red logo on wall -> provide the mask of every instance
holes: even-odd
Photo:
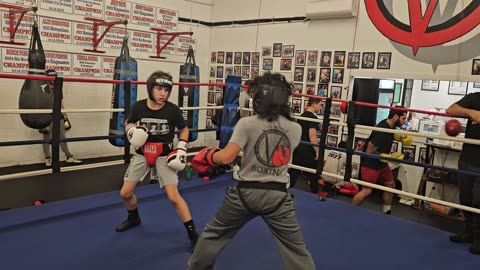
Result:
[[[412,47],[415,56],[420,47],[427,47],[440,45],[456,39],[464,35],[477,27],[480,23],[480,0],[474,0],[462,11],[443,23],[435,25],[430,25],[433,13],[438,5],[439,0],[430,0],[423,15],[422,12],[421,0],[408,0],[409,25],[399,21],[388,11],[383,0],[365,0],[365,4],[368,16],[377,29],[385,36],[391,40]]]

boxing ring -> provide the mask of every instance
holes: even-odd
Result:
[[[154,185],[143,185],[136,189],[142,217],[142,225],[126,233],[118,234],[113,228],[126,211],[116,191],[48,203],[40,206],[20,208],[0,212],[0,239],[3,244],[0,249],[3,269],[120,269],[124,268],[145,269],[184,269],[190,254],[186,239],[182,240],[184,230],[178,224],[178,217],[167,198],[165,192]],[[297,215],[307,245],[318,269],[381,269],[387,267],[393,269],[477,269],[480,264],[480,256],[473,256],[467,252],[469,244],[458,244],[447,241],[451,233],[335,200],[320,201],[317,195],[297,190],[289,189],[295,196]],[[267,226],[258,218],[244,226],[217,259],[216,269],[283,269],[280,257]],[[207,182],[195,177],[190,181],[180,181],[179,190],[188,203],[198,229],[202,230],[214,214],[224,197],[226,187],[235,184],[231,174],[227,173]],[[351,168],[347,168],[344,176],[334,175],[322,171],[322,165],[315,170],[289,165],[295,168],[340,179],[346,179],[350,182],[445,205],[478,213],[480,210],[363,182],[351,177]],[[125,147],[125,159],[107,163],[60,168],[58,163],[49,169],[21,174],[1,176],[1,180],[68,171],[78,171],[97,167],[128,163],[129,147]],[[326,131],[320,139],[320,154],[323,161],[326,149],[346,152],[351,166],[351,155],[375,156],[370,154],[354,152],[351,146],[354,132],[350,133],[346,149],[325,146]],[[326,100],[326,112],[322,123],[324,127],[335,124],[347,126],[352,132],[356,125],[350,121],[343,123],[329,121],[329,112],[332,102],[347,102],[342,100],[299,94],[294,95]],[[69,138],[64,141],[103,140],[112,136],[100,136],[93,138]],[[98,109],[86,110],[70,109],[61,112],[118,111],[123,109]],[[2,78],[23,79],[32,77],[27,75],[0,74]],[[203,107],[181,108],[185,110],[200,109],[221,109],[225,106],[209,106]],[[51,141],[36,140],[32,141],[16,142],[17,145],[46,143]],[[66,81],[93,82],[89,79],[62,78]],[[25,110],[2,110],[1,113],[26,113]],[[93,80],[98,83],[124,83],[124,81]],[[29,113],[52,113],[52,110],[34,110]],[[205,85],[225,86],[225,84],[192,83],[201,86]],[[381,131],[414,134],[407,132],[380,129]],[[52,77],[36,76],[43,80],[52,80]],[[53,108],[53,114],[60,114],[60,108]],[[57,145],[60,140],[54,136],[52,143]],[[217,129],[200,129],[195,132],[212,131]],[[451,139],[466,142],[470,140],[451,137]],[[420,164],[434,169],[439,166]],[[357,128],[377,129],[358,125]],[[348,106],[362,105],[350,102]],[[15,145],[14,141],[2,145]],[[410,161],[397,161],[408,165]],[[354,110],[348,110],[349,118]],[[429,134],[427,138],[436,138]],[[197,154],[189,152],[189,156]],[[471,143],[479,144],[478,140]],[[130,82],[140,84],[145,82]]]

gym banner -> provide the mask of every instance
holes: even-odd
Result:
[[[133,3],[121,0],[106,0],[104,10],[105,10],[104,15],[104,19],[107,21],[112,21],[125,20],[130,21],[130,12],[132,4]]]
[[[91,24],[85,23],[73,22],[73,44],[76,45],[82,45],[91,47],[93,44],[93,25]],[[100,33],[103,32],[103,27],[98,27]],[[97,47],[97,48],[101,48],[101,42]]]
[[[67,44],[72,44],[72,22],[70,21],[58,19],[46,18],[40,18],[39,28],[42,40],[43,41],[58,43]]]
[[[40,0],[39,3],[39,8],[42,9],[51,11],[56,12],[60,12],[64,13],[73,14],[73,0]]]
[[[74,76],[87,77],[91,77],[100,78],[101,76],[101,56],[78,54],[74,56],[73,75]]]
[[[2,72],[9,73],[21,73],[26,74],[29,68],[28,59],[29,54],[28,50],[24,49],[8,48],[1,48],[1,56],[2,61],[1,68]]]
[[[132,30],[130,35],[131,39],[130,46],[131,51],[144,52],[153,52],[155,41],[156,43],[156,38],[154,33],[150,32],[146,32],[134,30]]]
[[[29,15],[29,13],[26,13],[19,25],[18,29],[15,35],[15,40],[30,40],[32,35],[31,25],[32,25],[34,20],[32,16]],[[11,37],[10,36],[9,27],[10,26],[9,19],[9,15],[8,11],[4,10],[2,10],[1,15],[1,36],[7,38]],[[19,22],[18,21],[20,14],[16,14],[18,15],[15,15],[15,22]]]
[[[178,11],[170,10],[161,8],[157,8],[157,12],[156,17],[157,18],[156,23],[157,27],[160,28],[167,30],[177,30],[178,24]]]
[[[105,78],[113,78],[114,74],[115,66],[115,59],[117,58],[113,57],[103,56],[102,67],[102,77]]]
[[[150,27],[154,27],[155,25],[155,7],[136,3],[133,3],[132,10],[132,16],[131,23],[134,24]]]
[[[1,0],[0,2],[6,3],[7,4],[18,5],[28,7],[32,6],[32,2],[33,3],[37,0]]]
[[[182,56],[187,56],[188,51],[191,46],[195,52],[196,50],[196,40],[189,37],[183,37],[179,36],[178,38],[177,36],[176,50],[176,54]]]
[[[161,54],[168,55],[174,55],[175,53],[176,43],[177,39],[176,38],[168,45],[167,45],[161,53]],[[167,41],[168,41],[170,37],[168,36],[161,36],[160,38],[160,42],[161,46],[165,45]]]
[[[58,52],[47,52],[46,50],[45,54],[46,62],[46,69],[52,69],[56,70],[59,76],[72,76],[72,56],[70,53]]]
[[[112,27],[106,34],[103,40],[102,39],[103,47],[103,48],[118,49],[122,47],[123,42],[123,38],[128,34],[128,30],[124,28],[118,28]]]
[[[103,10],[103,0],[76,0],[75,3],[74,14],[82,16],[100,18],[102,18]]]

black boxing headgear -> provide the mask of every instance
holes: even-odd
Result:
[[[252,83],[249,91],[253,91],[253,106],[254,112],[258,114],[262,114],[273,111],[278,108],[282,106],[288,106],[288,102],[289,98],[292,94],[292,86],[288,83],[283,75],[279,74],[265,74],[258,81],[254,80]]]
[[[157,72],[152,73],[147,80],[147,89],[149,97],[150,100],[154,101],[153,93],[153,89],[155,85],[166,87],[168,92],[167,101],[169,97],[170,96],[173,85],[172,76],[169,74],[161,71],[157,71]]]

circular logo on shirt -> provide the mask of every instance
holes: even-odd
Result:
[[[262,133],[255,144],[255,154],[258,160],[264,165],[270,167],[279,167],[287,164],[290,160],[291,152],[291,148],[289,140],[285,133],[279,130],[275,130],[267,130]]]

